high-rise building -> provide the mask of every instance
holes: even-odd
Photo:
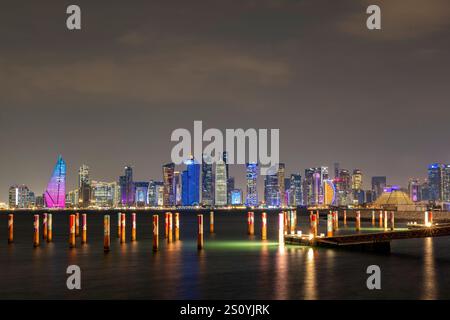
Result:
[[[9,209],[23,209],[32,208],[35,204],[35,196],[33,192],[25,185],[14,185],[9,188]]]
[[[421,201],[429,201],[431,198],[430,189],[429,184],[427,179],[425,179],[425,180],[421,185],[420,187]]]
[[[240,189],[234,189],[230,191],[231,197],[231,205],[242,205],[242,190]]]
[[[54,169],[51,177],[44,195],[46,207],[49,208],[65,208],[66,186],[66,164],[62,157],[58,156],[57,162]]]
[[[230,192],[233,188],[234,190],[234,178],[231,182],[230,180],[229,165],[228,152],[224,151],[222,155],[222,159],[225,164],[226,180],[227,204],[230,204],[231,202]]]
[[[365,203],[365,194],[364,190],[360,189],[356,189],[354,190],[353,191],[353,203],[356,204],[361,205]]]
[[[334,165],[334,179],[335,179],[339,178],[340,168],[340,166],[338,162],[335,162]]]
[[[328,167],[322,166],[323,167],[311,168],[305,169],[304,188],[303,186],[304,197],[305,201],[303,202],[307,205],[319,205],[324,203],[324,186],[323,182],[328,179]]]
[[[257,163],[247,163],[246,168],[246,188],[247,186],[246,204],[247,206],[254,207],[258,205],[257,179],[258,175],[258,167]]]
[[[215,169],[215,205],[218,206],[223,206],[227,205],[227,174],[226,165],[224,161],[220,160],[216,162]]]
[[[351,176],[349,171],[345,169],[340,169],[338,177],[334,179],[334,183],[336,188],[336,204],[344,206],[347,205],[351,204],[352,198],[352,181]]]
[[[147,201],[148,190],[149,186],[149,182],[134,182],[135,196],[135,203],[137,207],[144,207],[148,204]],[[164,189],[163,200],[164,202],[166,189],[165,188],[165,182],[164,184]]]
[[[299,206],[303,205],[303,201],[302,182],[302,178],[300,174],[291,174],[290,181],[290,202],[289,204],[293,206]]]
[[[280,207],[281,203],[280,198],[279,186],[278,181],[278,172],[275,174],[267,175],[265,176],[264,185],[264,198],[265,202],[268,207]]]
[[[150,180],[148,188],[147,200],[147,204],[152,207],[157,207],[159,204],[159,193],[161,186],[163,191],[164,191],[164,184],[162,181],[158,181]],[[162,194],[162,198],[163,200],[163,196]]]
[[[420,179],[413,178],[411,179],[409,179],[408,187],[408,191],[410,199],[414,202],[418,202],[421,201],[421,184],[419,180]]]
[[[190,206],[199,205],[201,200],[200,197],[200,169],[201,171],[200,164],[193,158],[185,161],[186,169],[182,175],[182,202],[183,206]]]
[[[76,207],[85,208],[89,207],[91,203],[91,184],[89,172],[89,168],[87,165],[83,164],[79,169],[78,174],[78,199],[79,203],[75,205]]]
[[[211,159],[209,156],[204,154],[203,156],[202,167],[202,204],[206,206],[210,206],[214,204],[213,183],[213,167]]]
[[[105,182],[92,180],[91,183],[92,196],[91,197],[91,205],[102,208],[110,208],[115,207],[118,201],[118,192],[117,190],[118,186],[117,182]]]
[[[278,188],[280,203],[281,206],[286,206],[285,187],[285,164],[283,163],[279,163],[278,168],[277,177],[278,175]]]
[[[75,189],[68,192],[66,198],[66,207],[74,208],[78,208],[79,204],[80,204],[79,197],[79,189]]]
[[[372,190],[366,190],[365,193],[366,199],[366,203],[370,203],[374,202],[374,195]]]
[[[177,206],[181,206],[182,204],[182,191],[181,176],[179,171],[175,171],[174,174],[175,193],[175,205]]]
[[[362,188],[362,173],[360,169],[355,169],[353,170],[352,179],[352,190],[361,190]]]
[[[446,164],[444,165],[443,166],[443,183],[442,181],[443,189],[443,201],[446,202],[450,202],[450,164]]]
[[[122,206],[127,207],[129,207],[134,206],[135,202],[135,190],[133,180],[133,170],[131,166],[126,166],[124,170],[125,170],[125,174],[119,178],[119,183],[121,191],[121,202]]]
[[[443,171],[444,167],[443,165],[438,163],[435,163],[428,166],[428,181],[430,189],[430,200],[435,201],[442,201],[444,197],[443,178]]]
[[[174,177],[175,168],[175,164],[173,163],[170,163],[163,165],[162,170],[163,168],[163,180],[164,186],[163,205],[167,207],[172,206],[174,206],[176,201],[175,198],[175,193],[176,191]]]
[[[386,187],[386,176],[375,176],[373,177],[372,178],[372,191],[374,192],[375,200],[379,197],[380,197]]]

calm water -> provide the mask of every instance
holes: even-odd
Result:
[[[268,214],[268,241],[260,242],[260,215],[255,213],[255,237],[247,236],[246,216],[241,213],[215,213],[215,235],[209,235],[209,219],[205,214],[205,250],[198,252],[196,248],[196,214],[181,214],[181,241],[167,245],[163,238],[163,216],[160,214],[160,252],[152,254],[152,236],[151,213],[137,213],[138,242],[121,244],[116,237],[117,215],[111,214],[111,253],[103,254],[103,213],[89,214],[88,219],[88,244],[74,249],[68,249],[68,213],[53,214],[54,243],[48,244],[41,240],[41,247],[34,249],[32,245],[33,225],[33,214],[15,213],[15,244],[7,245],[7,215],[0,214],[0,269],[0,299],[244,299],[442,299],[450,299],[450,238],[434,238],[394,241],[391,246],[391,253],[385,255],[290,246],[278,247],[277,218],[276,213]],[[380,265],[382,272],[382,291],[369,291],[366,287],[366,267],[373,264]],[[82,290],[69,291],[66,287],[66,267],[73,264],[80,265],[82,272]],[[300,216],[299,223],[305,233],[308,229],[308,217]],[[127,235],[129,241],[130,232],[130,215],[127,215]],[[321,221],[321,228],[325,228],[325,223]]]

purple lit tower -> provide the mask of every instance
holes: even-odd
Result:
[[[47,208],[65,208],[65,192],[66,170],[66,164],[62,157],[58,155],[58,159],[52,175],[45,192],[45,202]]]

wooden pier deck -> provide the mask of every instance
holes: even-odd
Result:
[[[349,249],[353,249],[366,251],[378,251],[385,252],[390,250],[390,241],[395,240],[446,236],[450,236],[450,224],[443,224],[420,228],[415,228],[407,230],[399,230],[370,233],[361,233],[349,235],[311,238],[309,236],[289,235],[285,235],[284,239],[286,244],[290,244],[317,247],[325,247]]]

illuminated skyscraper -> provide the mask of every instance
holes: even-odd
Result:
[[[183,206],[189,206],[200,205],[200,164],[193,158],[190,159],[185,161],[186,169],[182,175],[182,202]]]
[[[89,168],[87,165],[83,164],[79,169],[78,174],[78,188],[79,192],[78,195],[79,203],[75,205],[82,208],[88,208],[91,203],[91,185],[89,173]]]
[[[268,207],[279,207],[281,202],[279,196],[280,198],[278,179],[278,173],[274,174],[268,175],[265,176],[264,185],[264,198],[265,202]]]
[[[175,204],[175,190],[176,192],[174,180],[175,164],[173,163],[169,163],[164,165],[163,164],[162,170],[163,168],[163,180],[164,186],[163,205],[166,206],[174,206]]]
[[[305,205],[318,205],[323,204],[324,199],[324,195],[323,182],[324,180],[328,179],[328,167],[323,166],[321,167],[311,168],[305,169],[305,175],[303,187],[304,197],[305,201]]]
[[[90,184],[91,184],[92,195],[91,200],[91,204],[97,207],[105,208],[109,208],[114,207],[117,205],[118,186],[117,182],[106,182],[96,181],[92,180]],[[71,195],[71,199],[75,195]],[[70,200],[73,202],[73,199]]]
[[[286,206],[285,187],[285,165],[284,163],[280,163],[278,166],[278,170],[277,174],[278,180],[278,188],[280,203],[281,206]]]
[[[175,193],[175,205],[178,206],[182,205],[182,193],[181,176],[179,171],[175,171],[174,174]]]
[[[234,189],[230,191],[231,199],[231,205],[241,205],[242,203],[242,190],[240,189]]]
[[[149,184],[149,182],[134,182],[135,196],[135,202],[137,207],[145,207],[147,204],[147,199]]]
[[[257,163],[247,163],[246,168],[246,181],[247,181],[246,185],[247,189],[246,204],[248,206],[257,206],[258,204],[257,182],[258,172],[258,167]]]
[[[290,183],[290,205],[295,206],[299,206],[303,205],[302,183],[302,178],[300,174],[291,174]]]
[[[133,206],[135,203],[135,192],[133,180],[133,171],[132,167],[126,165],[125,170],[125,175],[120,177],[119,180],[120,187],[121,191],[121,202],[122,206],[129,207]]]
[[[213,171],[212,159],[207,155],[203,155],[202,168],[202,204],[208,206],[213,205],[214,201],[213,192]]]
[[[409,179],[408,188],[409,195],[410,199],[414,202],[418,202],[421,201],[421,185],[419,179]]]
[[[9,208],[12,209],[22,209],[31,208],[35,203],[35,197],[34,193],[30,191],[28,187],[25,185],[14,185],[9,188]]]
[[[430,189],[430,200],[437,201],[442,201],[444,198],[443,170],[444,168],[443,164],[435,163],[428,166],[428,181]]]
[[[156,207],[159,205],[159,194],[161,189],[161,187],[164,192],[164,184],[162,181],[158,181],[150,180],[148,188],[147,199],[147,203],[149,206]],[[161,197],[163,200],[163,195]],[[162,200],[161,204],[164,201]]]
[[[355,190],[361,190],[362,188],[362,173],[360,169],[355,169],[353,170],[352,179],[352,189]]]
[[[215,205],[218,206],[223,206],[227,205],[227,180],[226,165],[224,161],[222,160],[218,160],[220,161],[216,162],[215,169]]]
[[[62,157],[58,155],[58,159],[56,164],[44,195],[46,206],[48,208],[65,208],[65,202],[66,192],[65,194],[66,186],[66,164]]]
[[[443,201],[448,202],[450,202],[450,164],[445,164],[447,165],[443,165]]]

